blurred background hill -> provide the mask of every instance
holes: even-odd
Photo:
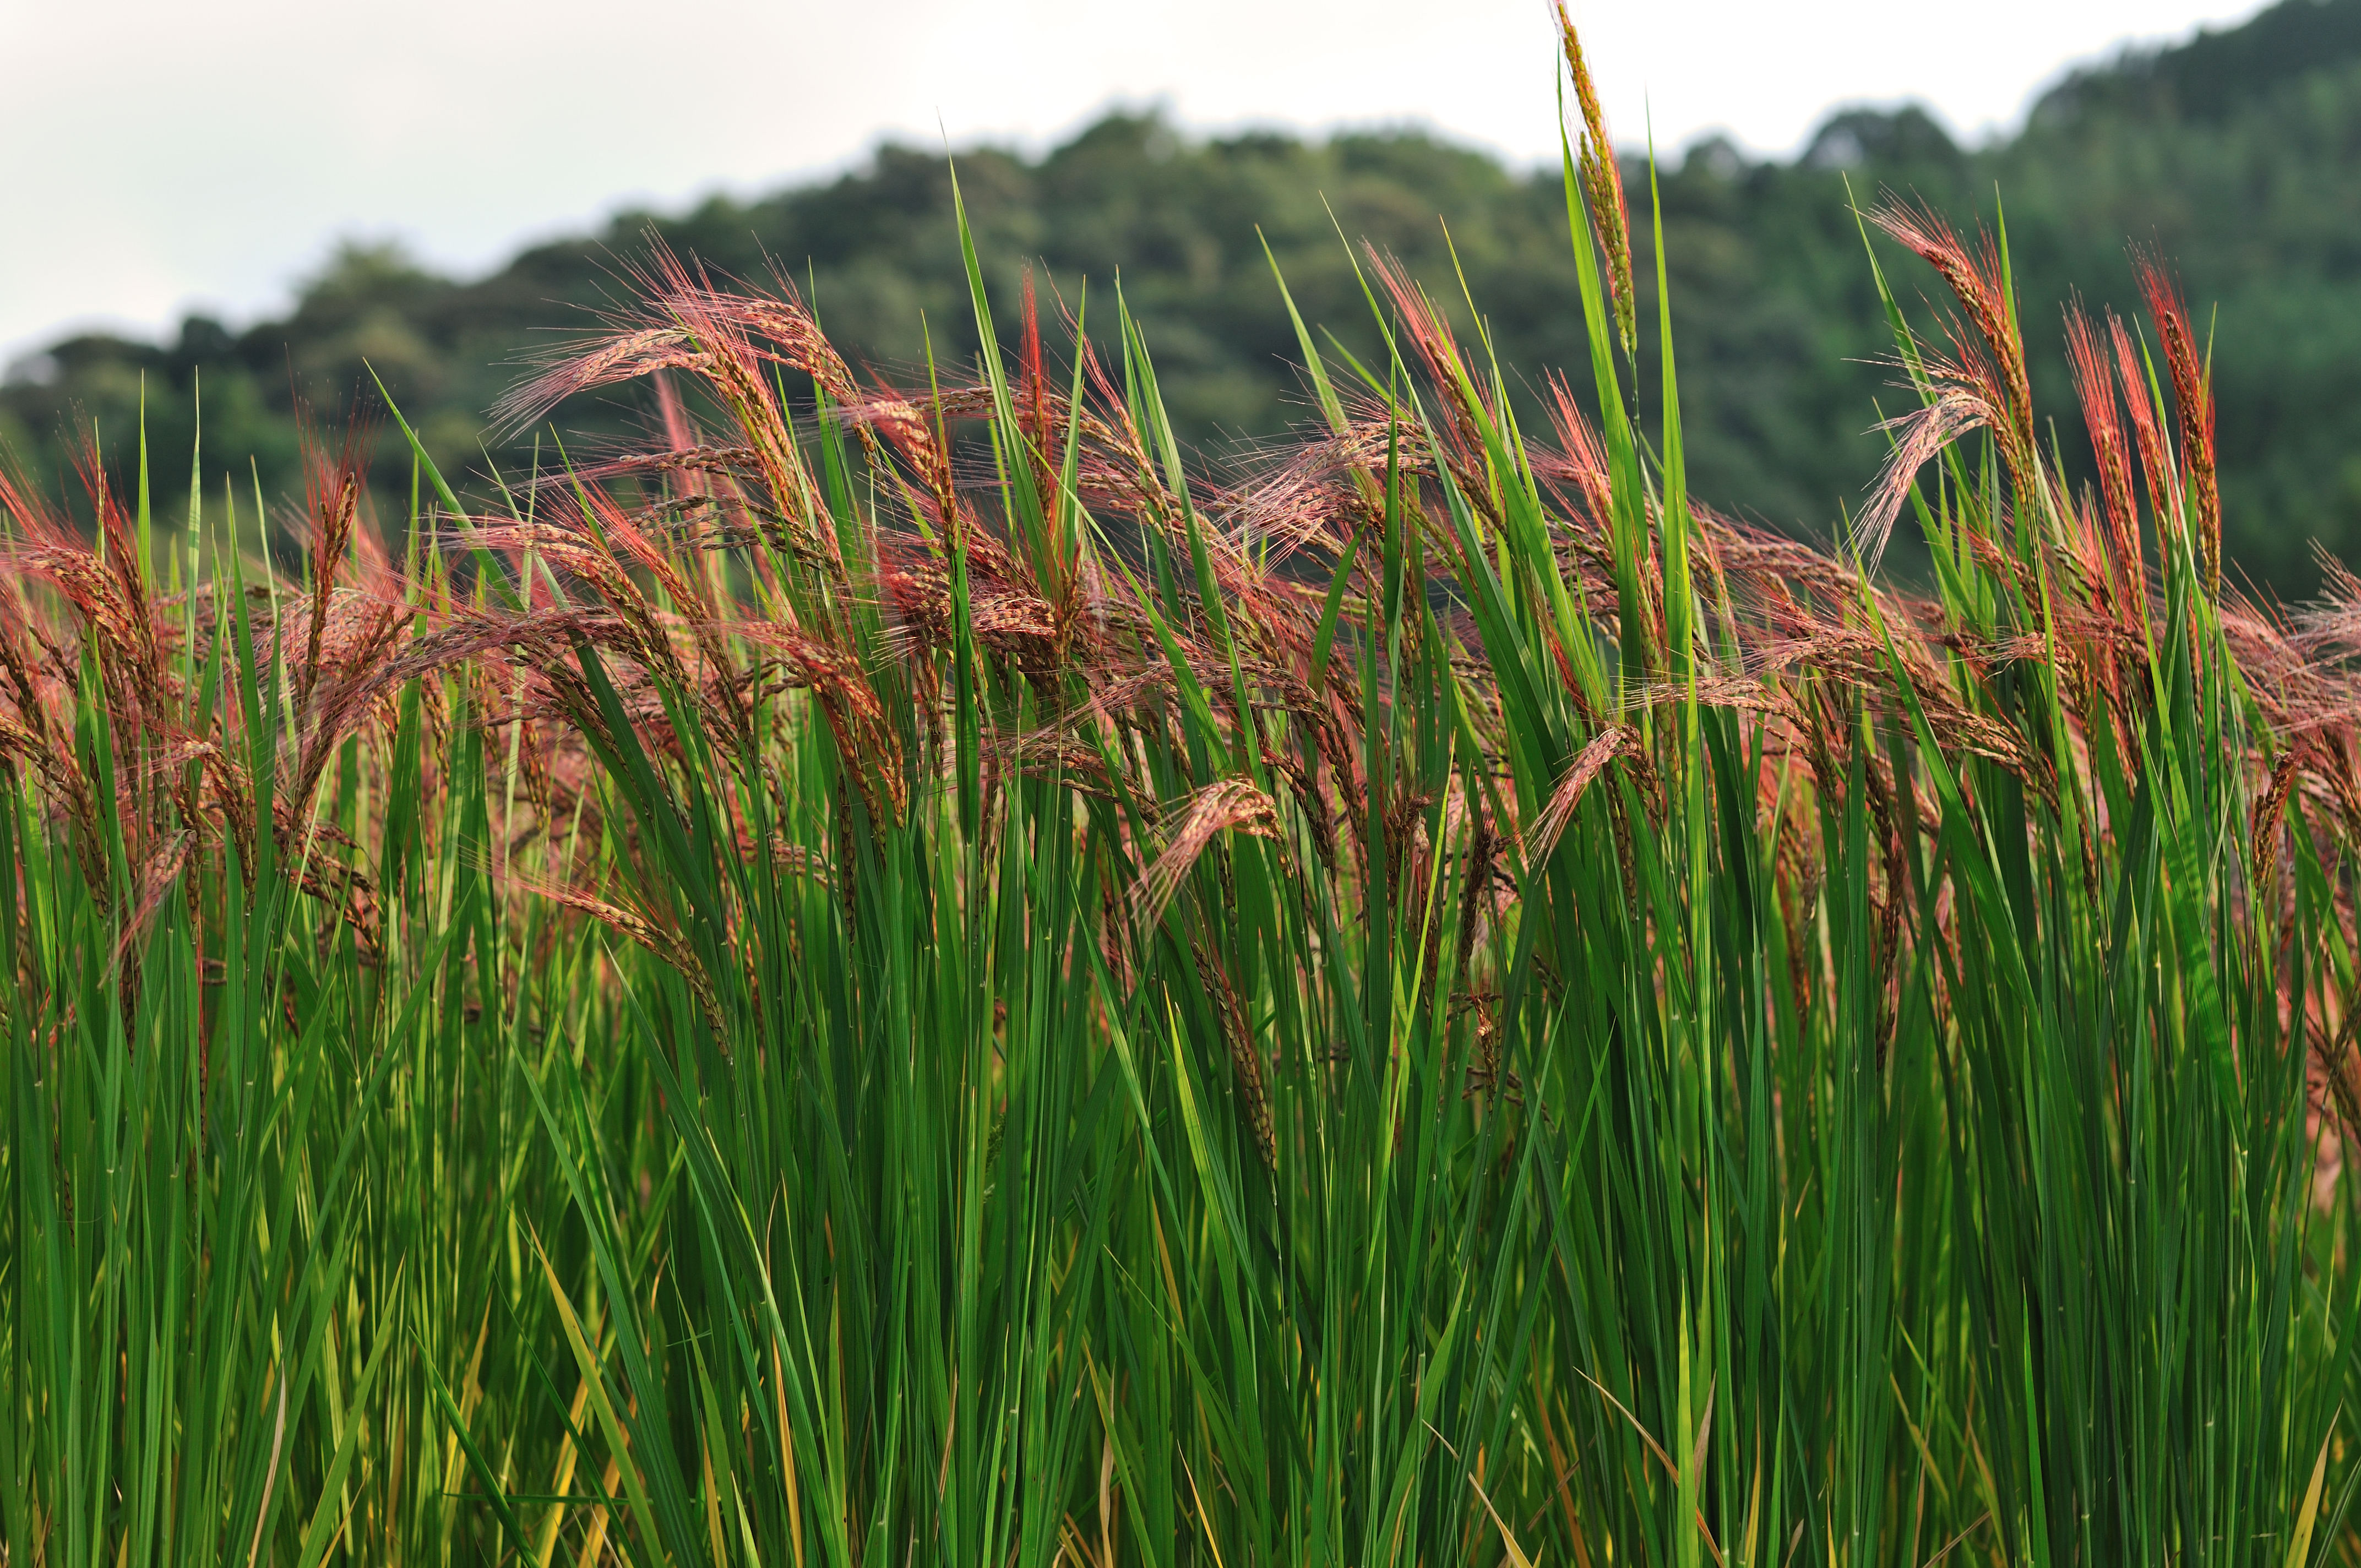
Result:
[[[1965,228],[2003,210],[2037,380],[2070,463],[2082,444],[2056,326],[2069,297],[2136,313],[2126,240],[2153,247],[2177,269],[2201,322],[2213,324],[2228,544],[2245,573],[2287,595],[2314,585],[2312,543],[2361,563],[2361,0],[2287,0],[2240,27],[2077,71],[2042,96],[2019,131],[1987,146],[1960,146],[1919,109],[1836,114],[1793,160],[1753,159],[1723,140],[1692,145],[1659,171],[1692,487],[1725,510],[1820,537],[1857,501],[1880,462],[1879,409],[1898,412],[1885,327],[1850,202],[1887,191],[1922,198]],[[373,366],[447,472],[485,487],[489,469],[526,464],[533,435],[489,429],[485,411],[521,373],[520,357],[593,324],[652,238],[741,280],[793,279],[850,355],[893,376],[974,346],[940,150],[886,144],[853,173],[751,202],[717,198],[686,213],[621,213],[597,234],[526,249],[489,277],[440,277],[390,247],[346,243],[302,290],[291,313],[238,329],[191,315],[170,342],[75,335],[18,361],[0,386],[0,443],[52,493],[62,493],[77,434],[95,422],[111,469],[130,454],[143,394],[151,452],[186,454],[200,383],[207,471],[253,469],[273,502],[302,486],[295,466],[299,399],[334,418],[361,397]],[[1266,236],[1305,315],[1360,353],[1374,335],[1340,233],[1398,256],[1466,322],[1452,252],[1502,360],[1523,377],[1586,367],[1558,170],[1523,171],[1425,133],[1194,137],[1153,114],[1114,114],[1037,159],[986,146],[960,151],[957,169],[1000,307],[1014,313],[1028,262],[1047,291],[1107,323],[1118,270],[1183,431],[1216,458],[1301,420],[1292,334],[1257,236]],[[646,411],[614,400],[562,411],[566,428],[633,429]],[[1883,247],[1880,258],[1907,298],[1936,294],[1933,275]],[[381,442],[378,480],[384,502],[407,492],[407,456]],[[1636,227],[1645,231],[1646,174],[1632,162]]]

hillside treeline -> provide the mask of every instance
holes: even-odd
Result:
[[[2043,95],[2018,134],[1988,148],[1961,147],[1916,108],[1836,114],[1794,161],[1756,161],[1719,139],[1692,146],[1659,173],[1692,488],[1727,510],[1824,538],[1858,505],[1884,450],[1873,423],[1898,409],[1888,334],[1851,204],[1887,191],[1920,199],[1960,223],[2004,218],[2018,304],[2069,471],[2084,461],[2056,322],[2073,285],[2090,304],[2136,313],[2126,233],[2177,269],[2213,345],[2229,554],[2254,580],[2299,595],[2318,582],[2312,544],[2361,561],[2361,0],[2289,0],[2241,27],[2075,72]],[[239,331],[192,315],[167,344],[79,335],[17,367],[0,391],[0,443],[57,494],[79,435],[94,422],[110,468],[130,460],[143,385],[150,450],[187,452],[201,385],[205,468],[273,501],[296,493],[299,408],[333,423],[367,399],[373,367],[445,468],[489,488],[492,470],[529,465],[535,433],[493,428],[486,411],[532,356],[593,324],[653,242],[746,282],[792,281],[855,357],[895,369],[973,352],[945,160],[937,151],[887,144],[856,172],[747,203],[718,196],[686,214],[620,213],[598,235],[533,247],[480,280],[434,276],[389,247],[346,244],[302,291],[291,314]],[[1521,171],[1419,131],[1341,135],[1317,144],[1274,133],[1194,138],[1153,115],[1116,114],[1036,159],[992,147],[961,151],[956,170],[999,305],[1016,317],[1028,266],[1044,305],[1111,323],[1115,286],[1143,323],[1177,426],[1217,460],[1303,417],[1292,333],[1263,252],[1266,240],[1305,315],[1356,354],[1374,345],[1370,314],[1344,236],[1399,258],[1462,323],[1481,325],[1521,386],[1587,363],[1558,170]],[[622,401],[563,410],[566,426],[636,433],[652,411]],[[1906,296],[1936,294],[1933,273],[1887,247],[1879,258]],[[407,456],[384,443],[375,477],[382,506],[407,495]],[[1641,210],[1642,320],[1654,309],[1642,167],[1626,171]]]

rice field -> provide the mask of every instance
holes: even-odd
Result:
[[[2345,1132],[2361,1122],[2353,897],[2361,829],[2361,580],[2298,612],[2242,596],[2223,560],[2207,348],[2167,272],[2145,262],[2146,317],[2068,315],[2082,432],[2037,422],[2004,243],[1902,202],[1864,206],[1864,258],[1895,327],[1891,465],[1827,549],[1753,528],[1686,491],[1672,315],[1636,319],[1630,236],[1653,205],[1624,181],[1569,25],[1566,199],[1592,360],[1528,385],[1379,252],[1359,256],[1378,359],[1299,323],[1307,424],[1243,469],[1198,464],[1171,433],[1148,343],[1111,283],[1071,301],[989,302],[969,247],[981,357],[889,381],[844,362],[787,281],[745,284],[659,254],[609,330],[550,359],[500,411],[522,426],[581,391],[631,386],[651,413],[644,449],[574,451],[463,498],[417,445],[407,516],[371,515],[365,429],[318,438],[300,511],[173,455],[94,447],[73,505],[0,481],[0,1563],[987,1565],[2237,1563],[2350,1562],[2361,1295]],[[1923,592],[1877,569],[1894,530],[1919,530],[1935,564]],[[1878,268],[1905,253],[1933,263],[1951,298],[1902,299]]]

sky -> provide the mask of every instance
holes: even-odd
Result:
[[[0,0],[0,367],[74,326],[165,334],[192,309],[242,325],[283,306],[339,238],[397,239],[429,264],[462,275],[492,268],[521,243],[587,229],[620,205],[676,209],[716,189],[747,195],[853,167],[885,137],[930,147],[996,140],[1041,150],[1112,105],[1163,104],[1183,126],[1204,130],[1417,123],[1521,162],[1556,157],[1555,62],[1545,0],[412,0],[390,8],[291,0]],[[1958,7],[1874,0],[1575,0],[1574,11],[1619,144],[1677,148],[1716,131],[1757,154],[1790,154],[1836,105],[1919,100],[1961,137],[1985,137],[2016,123],[2034,93],[2072,64],[2251,16],[2257,0],[1979,0],[1973,27],[1960,26]]]

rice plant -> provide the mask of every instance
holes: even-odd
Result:
[[[192,478],[181,517],[91,453],[87,525],[11,483],[0,618],[1,963],[0,1560],[14,1563],[1411,1564],[2310,1563],[2350,1560],[2356,1288],[2343,1138],[2358,1118],[2351,859],[2361,830],[2361,582],[2299,616],[2249,601],[2224,581],[2205,353],[2168,275],[2144,263],[2148,320],[2068,318],[2092,484],[2036,419],[2004,243],[1888,200],[1863,230],[1934,265],[1954,304],[1916,325],[1883,279],[1903,398],[1885,481],[1828,551],[1750,528],[1687,494],[1669,306],[1642,385],[1627,192],[1572,27],[1566,210],[1593,359],[1522,416],[1510,375],[1381,253],[1359,262],[1383,355],[1356,359],[1299,323],[1310,428],[1237,473],[1191,464],[1120,289],[999,315],[967,247],[981,357],[891,382],[847,365],[788,282],[749,288],[659,254],[632,309],[552,361],[501,411],[527,424],[575,391],[644,382],[657,434],[646,451],[568,453],[471,505],[423,455],[397,550],[363,516],[362,440],[319,446],[291,572],[262,498]],[[1934,558],[1929,596],[1881,579],[1878,549],[1906,518]]]

